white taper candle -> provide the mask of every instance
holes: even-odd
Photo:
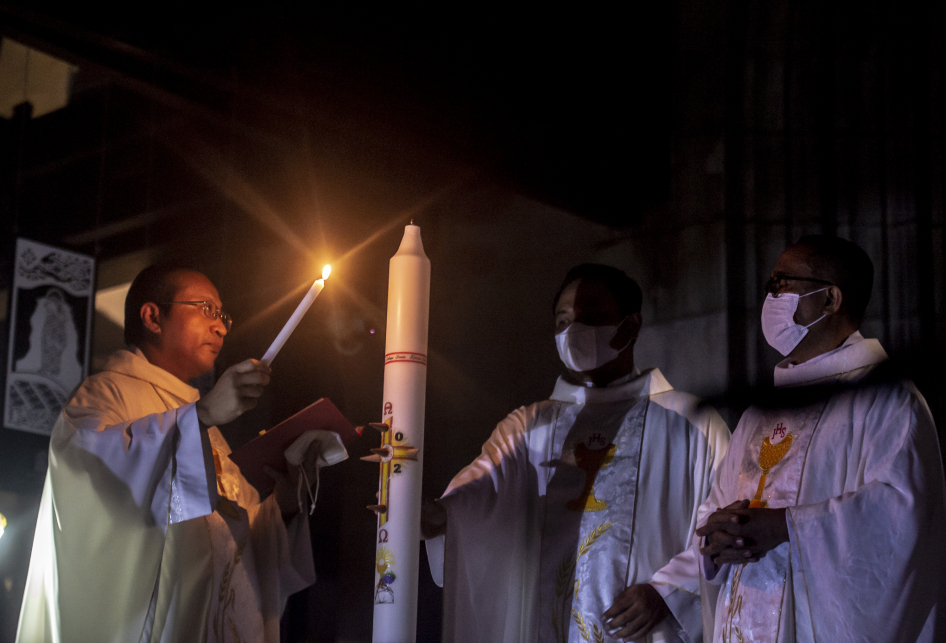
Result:
[[[260,361],[268,366],[281,349],[287,340],[311,305],[321,292],[324,287],[325,281],[328,277],[331,270],[330,266],[326,265],[323,269],[322,278],[315,281],[286,323]]]

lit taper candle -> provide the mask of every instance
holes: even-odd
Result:
[[[420,526],[430,280],[430,262],[424,252],[419,227],[412,224],[406,227],[399,249],[390,261],[384,376],[382,425],[374,425],[382,430],[381,448],[371,450],[376,454],[362,459],[380,463],[381,475],[377,505],[370,507],[378,513],[375,567],[373,643],[413,643],[416,636],[417,598],[420,543]]]
[[[328,277],[331,271],[331,265],[324,265],[322,272],[322,278],[315,281],[280,332],[262,358],[261,362],[268,365],[272,362],[311,305],[321,292]]]

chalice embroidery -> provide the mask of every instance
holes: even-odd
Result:
[[[585,484],[581,493],[578,497],[567,502],[566,506],[569,511],[580,512],[597,512],[608,508],[608,503],[594,496],[593,489],[596,477],[600,470],[611,463],[616,453],[617,445],[611,444],[604,448],[597,450],[588,449],[583,443],[578,443],[574,451],[577,466],[585,472]]]
[[[760,450],[759,463],[762,473],[756,494],[750,503],[749,508],[765,508],[769,505],[761,499],[768,472],[783,459],[793,442],[794,434],[787,434],[782,441],[777,444],[772,444],[769,437],[765,437]],[[784,428],[780,424],[776,431],[780,428],[784,434]]]

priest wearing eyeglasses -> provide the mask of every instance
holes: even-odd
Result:
[[[743,413],[701,514],[710,516],[700,527],[704,600],[715,585],[719,599],[703,601],[706,640],[769,643],[822,641],[843,642],[942,641],[946,635],[946,617],[944,480],[936,429],[926,401],[913,384],[889,372],[886,353],[877,340],[864,338],[858,330],[871,294],[874,267],[865,252],[850,241],[813,234],[783,251],[769,279],[760,322],[766,341],[785,357],[774,370],[774,393]]]
[[[51,436],[48,471],[38,518],[17,640],[23,643],[50,641],[246,641],[279,642],[279,621],[288,596],[315,582],[307,516],[299,510],[296,469],[289,466],[290,474],[271,473],[277,482],[274,494],[262,500],[227,456],[231,450],[217,426],[229,423],[256,405],[270,379],[270,368],[256,360],[246,360],[224,371],[211,391],[202,397],[187,382],[212,369],[232,323],[214,286],[202,273],[179,268],[154,266],[136,276],[125,302],[125,337],[128,347],[111,355],[102,371],[86,379],[61,414]],[[304,465],[313,473],[318,450],[310,447]]]

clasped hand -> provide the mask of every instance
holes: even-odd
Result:
[[[785,509],[749,508],[749,500],[740,500],[716,511],[710,516],[705,525],[696,530],[696,535],[705,539],[704,546],[699,549],[703,555],[710,556],[715,564],[720,566],[730,563],[739,564],[758,561],[774,548],[790,539],[786,523]]]

